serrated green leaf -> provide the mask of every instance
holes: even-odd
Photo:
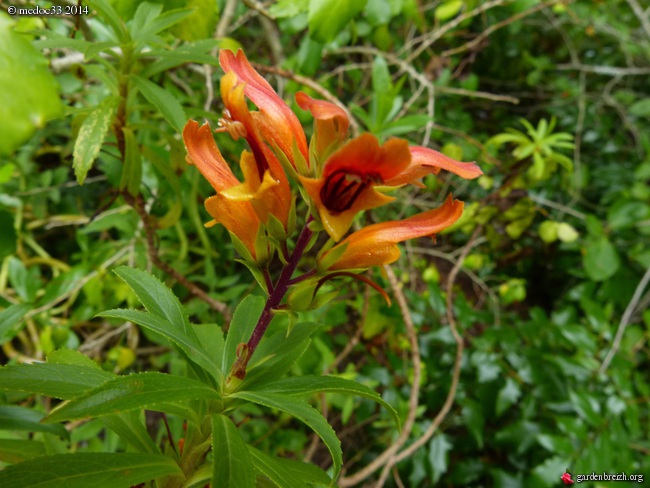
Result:
[[[363,397],[375,401],[384,407],[392,417],[399,429],[400,426],[400,419],[397,411],[376,392],[364,385],[354,381],[334,376],[310,376],[291,377],[279,380],[264,386],[260,391],[267,391],[283,395],[297,396],[325,392],[339,393]]]
[[[223,380],[223,375],[222,371],[219,367],[219,358],[215,357],[204,349],[195,337],[188,336],[185,331],[173,326],[169,321],[152,314],[140,311],[133,310],[115,309],[98,314],[98,316],[115,318],[133,322],[154,332],[159,334],[173,343],[185,356],[189,361],[195,363],[208,372],[221,384]]]
[[[199,399],[217,399],[221,397],[216,390],[196,380],[189,378],[154,372],[147,372],[118,377],[101,385],[72,400],[57,407],[46,417],[45,421],[54,422],[114,414],[120,412],[152,406],[163,403],[182,402]]]
[[[0,91],[3,101],[0,105],[0,156],[11,154],[32,135],[36,129],[44,126],[47,120],[57,117],[63,112],[59,94],[58,84],[48,68],[47,60],[21,35],[12,29],[13,20],[4,13],[0,17],[0,74]]]
[[[115,269],[114,273],[127,283],[147,310],[154,315],[167,320],[177,329],[191,332],[188,318],[180,302],[170,289],[165,286],[161,281],[152,275],[144,271],[126,266],[122,266]]]
[[[20,462],[37,457],[45,455],[45,446],[43,442],[30,440],[10,439],[0,439],[0,462],[11,464]]]
[[[230,395],[231,398],[237,398],[281,411],[290,414],[310,427],[322,440],[328,449],[333,460],[334,480],[338,477],[342,464],[342,454],[340,442],[336,436],[335,432],[324,417],[315,409],[305,402],[292,397],[285,396],[275,393],[256,391],[239,391]]]
[[[68,364],[58,364],[50,362],[4,366],[0,370],[0,389],[7,391],[21,391],[63,399],[72,399],[114,378],[114,374],[100,369]]]
[[[324,485],[329,485],[331,481],[328,475],[322,470],[316,466],[306,463],[273,457],[249,445],[248,450],[252,459],[253,465],[258,472],[267,477],[279,488],[304,488],[312,485],[316,483]]]
[[[229,418],[223,415],[215,414],[212,418],[213,462],[213,468],[212,485],[227,488],[255,488],[255,479],[252,462],[247,446],[237,428]]]
[[[83,184],[87,174],[95,160],[98,156],[109,128],[113,120],[113,116],[119,101],[117,97],[109,96],[102,101],[99,105],[92,110],[81,125],[74,147],[73,154],[73,164],[76,178],[79,184]]]
[[[45,414],[23,407],[8,405],[0,406],[0,430],[39,432],[43,432],[55,435],[64,438],[69,439],[69,432],[60,424],[48,424],[40,423]],[[6,486],[1,483],[0,486]]]
[[[14,337],[21,329],[23,325],[23,320],[26,313],[33,308],[32,306],[27,304],[16,304],[8,307],[0,312],[0,344],[3,344]]]
[[[168,91],[162,88],[150,81],[142,77],[132,74],[130,78],[135,86],[142,94],[164,117],[176,132],[181,132],[185,124],[188,120],[181,105],[175,97],[171,95]]]
[[[309,30],[311,38],[323,43],[331,42],[346,26],[349,22],[360,14],[365,8],[366,0],[357,0],[353,1],[343,0],[310,0],[308,14]]]
[[[265,302],[264,298],[250,295],[246,297],[235,310],[226,338],[222,366],[222,371],[229,371],[235,361],[237,346],[241,343],[247,343],[263,310]]]
[[[166,475],[183,474],[177,464],[169,456],[140,453],[73,453],[41,457],[4,468],[0,473],[0,486],[15,488],[127,488]]]

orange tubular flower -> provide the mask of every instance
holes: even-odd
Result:
[[[377,138],[369,133],[365,133],[349,142],[329,157],[325,163],[321,177],[316,179],[300,177],[301,183],[313,201],[326,230],[334,240],[339,241],[350,227],[355,215],[360,211],[380,206],[394,200],[394,199],[376,191],[373,187],[395,178],[410,165],[411,158],[407,141],[393,138],[380,146]]]
[[[270,85],[251,65],[242,50],[238,50],[236,54],[228,50],[221,50],[219,55],[220,63],[226,73],[234,73],[238,79],[245,83],[244,90],[247,97],[258,107],[260,111],[252,114],[256,125],[259,129],[263,138],[277,146],[292,164],[296,167],[293,149],[295,145],[304,161],[309,160],[308,148],[303,129],[297,117],[283,100],[277,94]]]
[[[332,103],[326,101],[314,99],[303,92],[298,92],[295,96],[296,101],[300,108],[310,111],[316,122],[315,132],[316,142],[316,154],[318,158],[325,158],[332,149],[336,149],[339,144],[343,143],[347,134],[349,126],[349,120],[347,114],[343,109]]]
[[[240,82],[235,74],[231,72],[225,75],[221,81],[221,92],[228,119],[223,119],[219,121],[235,140],[244,136],[253,154],[245,152],[242,156],[241,163],[246,182],[223,193],[232,200],[247,200],[251,201],[261,220],[266,223],[269,213],[273,214],[283,225],[286,230],[291,203],[291,192],[287,178],[281,165],[274,154],[264,143],[257,124],[248,108],[244,95],[246,85]]]
[[[414,238],[433,235],[448,227],[458,220],[462,214],[464,204],[460,201],[452,199],[451,194],[442,206],[436,209],[424,212],[409,218],[399,221],[391,221],[371,225],[353,233],[336,246],[322,256],[319,261],[320,266],[327,266],[326,271],[332,271],[348,269],[363,269],[379,265],[389,264],[399,259],[400,253],[397,243]],[[335,254],[343,247],[342,254],[332,263],[328,263],[328,255]]]
[[[206,226],[211,226],[219,223],[223,225],[243,243],[254,258],[256,258],[255,243],[258,230],[261,224],[260,219],[249,201],[240,201],[227,198],[224,194],[233,188],[240,186],[240,182],[235,176],[225,161],[216,145],[209,125],[205,124],[200,127],[196,121],[190,120],[184,128],[183,137],[188,153],[188,161],[195,165],[218,193],[206,200],[205,205],[207,210],[214,219]]]

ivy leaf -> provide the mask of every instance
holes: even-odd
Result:
[[[604,236],[588,242],[583,257],[583,266],[588,277],[593,281],[603,281],[613,276],[618,270],[620,266],[620,259],[616,250],[609,240]]]

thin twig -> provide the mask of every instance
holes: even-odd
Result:
[[[474,9],[459,16],[427,35],[421,44],[414,50],[410,53],[406,59],[409,63],[448,32],[458,27],[461,23],[486,11],[492,8],[500,6],[508,2],[506,0],[492,0]],[[403,51],[408,49],[406,45],[402,50]]]
[[[441,56],[446,57],[472,49],[481,43],[495,31],[532,14],[549,6],[558,3],[558,0],[549,0],[549,1],[536,5],[528,9],[490,26],[483,31],[478,36],[467,43],[461,46],[441,52]]]
[[[413,377],[411,390],[409,398],[409,407],[407,417],[400,435],[397,440],[373,461],[350,477],[345,477],[339,480],[339,485],[343,487],[355,485],[371,475],[385,464],[409,438],[415,422],[419,398],[421,370],[420,354],[416,331],[410,313],[406,299],[395,274],[391,267],[384,266],[387,276],[403,317],[411,350],[411,361],[413,365]]]
[[[460,378],[461,366],[464,348],[464,341],[458,330],[453,311],[453,286],[460,270],[463,262],[473,247],[478,236],[482,230],[482,226],[477,226],[447,278],[446,304],[448,324],[456,343],[456,354],[452,372],[452,379],[449,391],[442,407],[425,433],[408,447],[402,451],[387,463],[382,476],[394,465],[413,454],[416,450],[425,445],[434,434],[451,409],[455,398]],[[376,486],[383,487],[383,483]]]
[[[650,22],[648,19],[648,13],[643,11],[637,0],[627,0],[628,4],[634,12],[647,36],[650,38]]]
[[[458,88],[440,86],[436,86],[436,90],[439,92],[448,94],[464,96],[472,98],[479,98],[509,103],[517,105],[521,102],[518,98],[506,95],[500,95],[482,91],[475,91]]]
[[[630,321],[645,288],[650,280],[650,267],[649,267],[637,286],[634,293],[623,314],[620,322],[611,348],[603,361],[599,369],[599,373],[604,373],[619,349],[626,328]]]
[[[211,297],[201,288],[160,258],[155,241],[155,235],[156,231],[154,221],[146,210],[141,196],[135,198],[125,193],[124,198],[136,211],[144,223],[144,227],[149,258],[153,264],[164,272],[170,275],[177,281],[183,285],[193,295],[207,303],[215,310],[223,315],[226,322],[230,322],[231,314],[229,307],[225,304]]]
[[[650,74],[650,68],[640,67],[619,67],[595,65],[575,64],[558,64],[555,69],[562,70],[568,70],[583,71],[589,73],[599,74],[611,76],[627,76],[646,75]]]

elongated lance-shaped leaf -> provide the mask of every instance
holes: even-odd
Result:
[[[127,283],[147,310],[154,315],[167,320],[173,325],[175,329],[184,330],[191,335],[191,327],[186,314],[180,302],[170,289],[164,285],[161,281],[152,275],[144,271],[124,266],[120,266],[114,270],[114,273]]]
[[[247,446],[237,428],[229,418],[223,415],[215,414],[212,418],[213,462],[212,486],[224,488],[255,488],[255,479],[252,461]]]
[[[119,98],[113,96],[109,96],[100,103],[86,118],[80,127],[73,151],[73,166],[75,171],[75,175],[79,184],[83,184],[87,174],[100,151],[109,128],[113,120],[113,116],[117,107],[119,102]]]
[[[333,459],[334,475],[335,480],[338,476],[342,463],[342,454],[340,442],[337,437],[333,429],[322,415],[315,409],[305,402],[296,398],[275,393],[256,391],[240,391],[230,395],[231,398],[237,398],[271,408],[274,408],[291,415],[295,417],[307,425],[321,438],[328,449]]]
[[[101,416],[166,403],[173,403],[199,399],[219,399],[220,395],[216,390],[200,382],[189,378],[154,372],[147,372],[118,377],[56,408],[46,417],[45,421],[52,422]]]
[[[166,90],[146,79],[136,75],[131,75],[131,79],[136,87],[143,95],[163,116],[176,132],[182,132],[183,127],[187,120],[183,107],[173,95]]]
[[[163,455],[139,453],[73,453],[41,457],[4,468],[0,473],[0,487],[21,488],[127,488],[162,476],[175,474],[182,475],[182,471],[172,459]]]
[[[0,430],[39,432],[43,432],[59,436],[63,438],[69,439],[69,433],[61,424],[47,425],[40,422],[45,414],[23,407],[10,405],[0,406]]]
[[[130,411],[102,417],[103,423],[110,429],[139,452],[146,452],[156,454],[160,452],[158,448],[151,438],[147,430],[140,419],[140,412],[136,411]]]
[[[236,351],[238,344],[248,342],[251,335],[264,307],[265,300],[261,297],[257,296],[247,296],[239,305],[235,311],[226,337],[222,368],[223,371],[229,371],[236,358]]]
[[[218,364],[220,358],[216,357],[215,352],[209,353],[204,349],[194,334],[187,334],[185,331],[173,326],[168,320],[149,313],[135,310],[126,310],[119,309],[107,311],[99,314],[97,316],[115,318],[133,322],[154,332],[161,335],[172,342],[183,353],[190,363],[195,363],[207,371],[216,379],[219,384],[223,384],[223,374]]]
[[[327,474],[317,466],[301,462],[273,457],[249,445],[248,447],[255,469],[268,478],[279,488],[303,488],[318,483],[324,485],[328,485],[332,482]]]
[[[26,364],[5,366],[0,368],[0,390],[11,391],[20,391],[63,399],[72,399],[116,377],[116,375],[97,368],[68,364],[46,363],[36,363],[30,365]]]
[[[400,419],[398,414],[394,408],[381,397],[378,393],[366,386],[357,382],[333,376],[302,376],[298,377],[285,378],[265,385],[258,391],[266,391],[282,395],[286,395],[297,396],[325,392],[340,393],[359,396],[375,401],[387,409],[400,429]]]
[[[45,444],[42,442],[32,440],[14,439],[0,439],[0,462],[12,464],[45,455]]]

